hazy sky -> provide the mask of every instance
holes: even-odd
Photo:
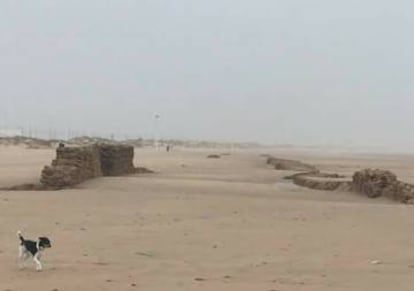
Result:
[[[259,141],[269,143],[384,145],[397,148],[414,146],[414,41],[412,35],[414,24],[414,5],[412,1],[350,0],[136,0],[35,0],[0,0],[0,126],[61,130],[65,132],[68,128],[90,134],[108,134],[115,131],[122,135],[151,137],[154,125],[154,114],[160,114],[159,131],[163,137],[202,139]]]

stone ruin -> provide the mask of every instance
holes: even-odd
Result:
[[[125,145],[120,145],[116,146],[103,144],[99,146],[100,158],[100,166],[103,176],[118,176],[127,174],[131,174],[135,172],[135,168],[133,164],[134,154],[134,147]]]
[[[267,163],[268,165],[272,165],[277,170],[282,170],[303,171],[317,171],[317,169],[315,166],[303,163],[299,161],[284,159],[280,159],[270,156],[267,159]]]
[[[320,172],[316,167],[292,160],[278,159],[268,155],[261,155],[267,158],[267,164],[274,165],[276,169],[300,171],[299,173],[285,177],[285,179],[292,180],[294,184],[312,189],[319,190],[333,191],[337,190],[346,191],[351,191],[363,194],[370,198],[385,197],[400,202],[410,204],[414,204],[414,185],[399,181],[396,175],[389,171],[377,169],[365,169],[354,173],[352,180],[341,175],[324,173]]]
[[[383,170],[375,169],[367,169],[360,171],[356,172],[353,176],[352,187],[353,185],[353,190],[363,194],[371,198],[382,197],[386,197],[400,202],[413,204],[414,200],[414,185],[402,182],[398,180],[396,175],[392,172]]]
[[[78,184],[82,182],[102,175],[100,156],[100,149],[96,144],[91,146],[81,147],[59,147],[56,151],[56,159],[53,160],[51,166],[45,166],[42,172],[40,182],[47,188],[58,189]]]
[[[351,183],[345,179],[346,177],[336,174],[321,173],[318,171],[313,172],[301,173],[290,176],[284,178],[293,181],[294,185],[295,184],[299,186],[306,187],[311,189],[328,191],[341,190],[351,190]]]
[[[294,184],[312,189],[332,191],[336,190],[349,191],[360,193],[370,198],[385,197],[395,201],[410,204],[414,204],[414,185],[403,182],[398,180],[396,175],[390,171],[375,169],[366,169],[355,172],[350,182],[344,177],[337,174],[328,174],[316,172],[299,173],[285,178],[292,180]]]
[[[79,147],[59,147],[56,151],[56,159],[52,161],[51,166],[45,166],[42,172],[40,182],[45,189],[60,189],[70,187],[78,184],[90,179],[102,176],[117,176],[135,173],[135,169],[133,164],[134,150],[133,146],[121,145],[114,145],[101,144]]]

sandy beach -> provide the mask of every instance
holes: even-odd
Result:
[[[215,150],[193,150],[175,149],[169,153],[150,149],[135,149],[135,165],[152,169],[157,173],[93,179],[70,190],[35,192],[0,192],[0,262],[0,290],[137,290],[156,291],[175,290],[294,291],[298,290],[321,291],[368,291],[411,290],[414,283],[414,254],[411,250],[414,243],[414,207],[382,199],[370,199],[354,193],[316,191],[299,187],[282,178],[293,172],[275,170],[266,165],[260,154],[271,154],[282,157],[295,158],[315,165],[324,170],[347,175],[366,167],[379,167],[395,171],[403,181],[414,182],[413,156],[395,155],[370,155],[297,151],[291,150],[236,150],[220,159],[205,159]],[[0,152],[0,186],[4,187],[37,180],[43,165],[50,164],[55,151],[46,149],[30,150],[19,147],[1,147]],[[51,238],[53,247],[43,257],[44,271],[36,272],[31,261],[24,270],[19,270],[16,259],[18,245],[17,230],[21,230],[27,239],[46,234]]]

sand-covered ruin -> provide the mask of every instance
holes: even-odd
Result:
[[[51,164],[44,166],[40,176],[39,182],[15,184],[14,186],[0,187],[1,190],[19,191],[20,190],[32,191],[47,190],[57,190],[65,188],[70,188],[88,180],[103,176],[122,176],[132,174],[138,174],[155,173],[144,167],[134,167],[134,147],[129,145],[99,144],[93,144],[84,146],[59,146],[56,150],[56,155]]]
[[[306,187],[311,189],[320,190],[330,191],[339,190],[351,190],[351,184],[346,177],[336,174],[332,174],[316,172],[310,172],[306,173],[302,173],[286,177],[286,179],[292,179],[293,183],[299,186]]]
[[[41,184],[47,188],[54,189],[59,189],[75,185],[96,177],[102,176],[100,153],[100,149],[96,144],[91,146],[79,147],[59,147],[56,151],[56,157],[52,162],[51,166],[45,166],[41,174],[41,178],[40,180]]]
[[[278,159],[273,157],[267,157],[267,164],[278,165],[277,169],[281,169],[295,171],[303,171],[308,170],[305,172],[301,172],[284,177],[288,180],[292,180],[295,185],[317,190],[332,191],[338,190],[345,191],[353,191],[364,195],[370,198],[385,197],[399,202],[412,204],[414,201],[414,185],[400,181],[395,174],[390,171],[378,169],[365,169],[355,172],[352,177],[348,177],[334,173],[324,173],[319,171],[316,166],[306,164],[299,161],[282,159]]]
[[[368,197],[373,198],[380,197],[384,197],[389,198],[393,200],[405,203],[414,203],[414,185],[400,181],[398,179],[396,175],[390,171],[383,170],[377,169],[366,169],[361,171],[356,172],[353,176],[353,180],[352,184],[353,190],[364,194]]]
[[[134,154],[134,150],[133,146],[123,145],[95,144],[95,145],[76,147],[58,147],[56,151],[56,157],[51,166],[45,166],[42,172],[40,181],[43,186],[48,189],[59,189],[73,186],[81,183],[87,180],[102,176],[120,176],[134,173],[135,169],[133,164]]]
[[[272,165],[276,170],[281,170],[302,171],[313,171],[318,170],[312,165],[310,165],[299,161],[286,159],[277,158],[270,156],[267,159],[267,163],[268,165]]]

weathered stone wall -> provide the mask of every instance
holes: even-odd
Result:
[[[353,187],[355,191],[362,193],[371,198],[374,198],[382,196],[384,191],[388,191],[391,186],[397,181],[397,176],[389,171],[366,169],[361,171],[356,172],[353,176]]]
[[[52,161],[52,166],[45,166],[42,172],[40,182],[48,188],[58,189],[78,184],[86,180],[97,177],[102,175],[100,159],[100,152],[98,146],[94,145],[93,146],[77,147],[59,147],[56,151],[56,159]]]
[[[277,170],[282,170],[303,171],[316,171],[317,169],[316,167],[308,164],[303,163],[299,161],[284,159],[280,159],[272,157],[268,157],[267,162],[268,165],[272,165]]]
[[[101,170],[104,176],[116,176],[134,173],[135,169],[133,164],[134,154],[134,149],[132,146],[122,145],[116,145],[118,146],[110,145],[100,145],[99,148],[100,152]]]
[[[320,180],[305,176],[298,176],[293,180],[295,184],[304,187],[317,190],[329,191],[340,190],[338,189],[345,190],[349,190],[350,188],[350,182],[348,182],[337,180]]]
[[[354,174],[351,181],[347,181],[344,177],[336,174],[329,174],[314,172],[300,173],[286,177],[286,179],[292,179],[294,184],[305,187],[317,190],[332,190],[354,191],[363,194],[370,198],[385,197],[399,202],[414,204],[414,185],[399,181],[394,173],[388,171],[376,169],[365,169]]]
[[[134,173],[135,169],[133,164],[134,150],[133,146],[117,145],[106,145],[96,145],[80,147],[59,147],[56,151],[56,159],[52,161],[52,165],[44,168],[41,175],[41,183],[45,188],[52,189],[60,189],[72,186],[83,182],[87,180],[101,176],[116,176]]]
[[[289,179],[293,181],[293,183],[299,186],[306,187],[311,189],[328,191],[339,190],[351,190],[351,182],[347,181],[345,177],[337,174],[333,174],[316,172],[309,172],[307,173],[301,173],[285,177],[285,179]]]
[[[399,181],[394,173],[388,171],[376,169],[367,169],[360,171],[356,172],[353,177],[353,190],[363,194],[371,198],[382,197],[386,197],[398,201],[405,203],[413,203],[414,199],[414,185],[413,185]]]

